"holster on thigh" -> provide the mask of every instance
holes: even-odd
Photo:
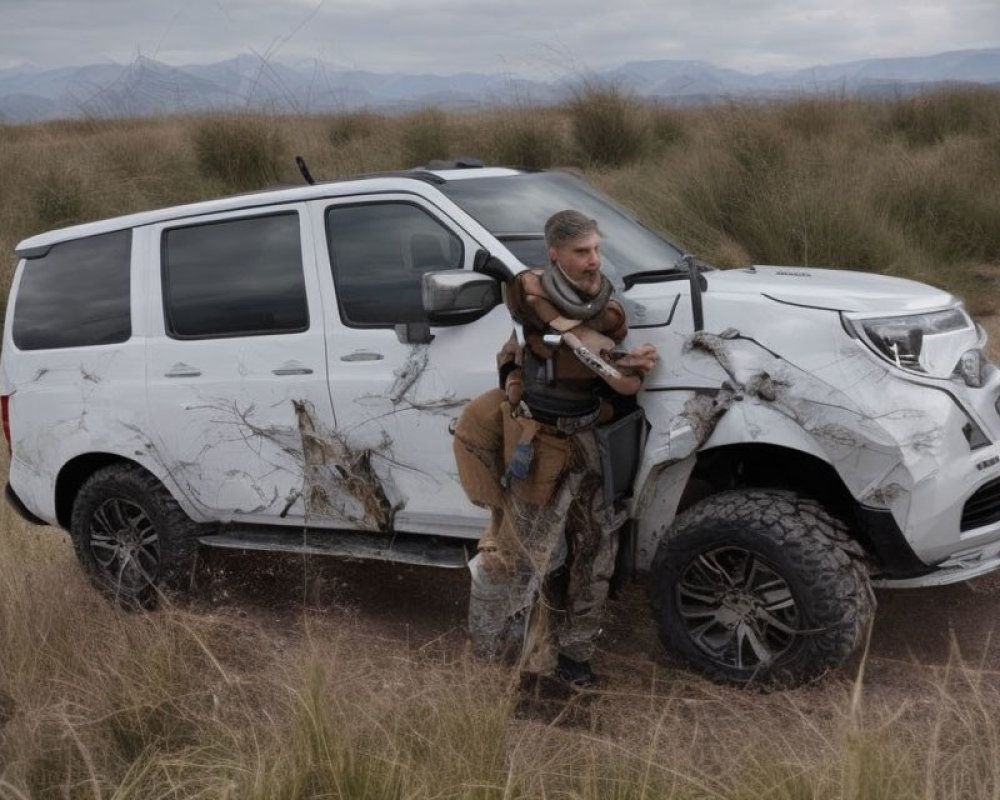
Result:
[[[570,465],[572,454],[571,438],[556,435],[545,427],[534,425],[537,429],[532,440],[533,452],[528,479],[511,481],[509,489],[518,504],[536,507],[541,507],[550,502],[561,479]],[[505,463],[513,457],[514,449],[523,434],[522,421],[511,415],[508,404],[504,403],[502,409],[504,455]]]

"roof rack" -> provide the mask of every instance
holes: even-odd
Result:
[[[462,156],[452,160],[430,160],[425,168],[433,170],[468,169],[484,168],[485,164],[483,160],[478,158]]]

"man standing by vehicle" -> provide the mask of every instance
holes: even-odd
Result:
[[[470,566],[473,574],[469,617],[470,633],[477,650],[489,659],[516,655],[523,673],[556,676],[576,686],[588,685],[594,680],[590,664],[617,552],[617,531],[624,518],[607,495],[597,427],[615,418],[622,399],[639,391],[643,375],[655,366],[656,350],[647,344],[628,352],[617,349],[628,331],[625,315],[601,269],[601,236],[596,221],[569,209],[553,215],[544,226],[550,269],[521,271],[508,286],[507,303],[513,317],[522,325],[525,341],[522,349],[512,339],[499,354],[501,388],[470,402],[456,429],[455,450],[463,485],[472,500],[491,509],[491,523]],[[635,425],[641,425],[641,412],[635,412]]]

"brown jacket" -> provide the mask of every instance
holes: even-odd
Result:
[[[584,322],[568,318],[548,299],[541,281],[542,270],[531,270],[520,272],[507,287],[507,305],[512,315],[522,326],[526,346],[542,360],[554,358],[555,374],[562,380],[601,382],[599,378],[575,357],[568,347],[548,347],[542,340],[543,335],[550,330],[564,332],[582,324],[610,338],[618,345],[628,333],[627,320],[622,306],[614,299],[609,300],[602,312],[595,317]]]

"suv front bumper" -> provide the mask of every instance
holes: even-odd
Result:
[[[1000,556],[994,555],[977,561],[969,560],[951,559],[939,565],[934,571],[922,576],[897,579],[873,579],[872,584],[878,588],[904,589],[942,586],[974,579],[1000,569]]]

